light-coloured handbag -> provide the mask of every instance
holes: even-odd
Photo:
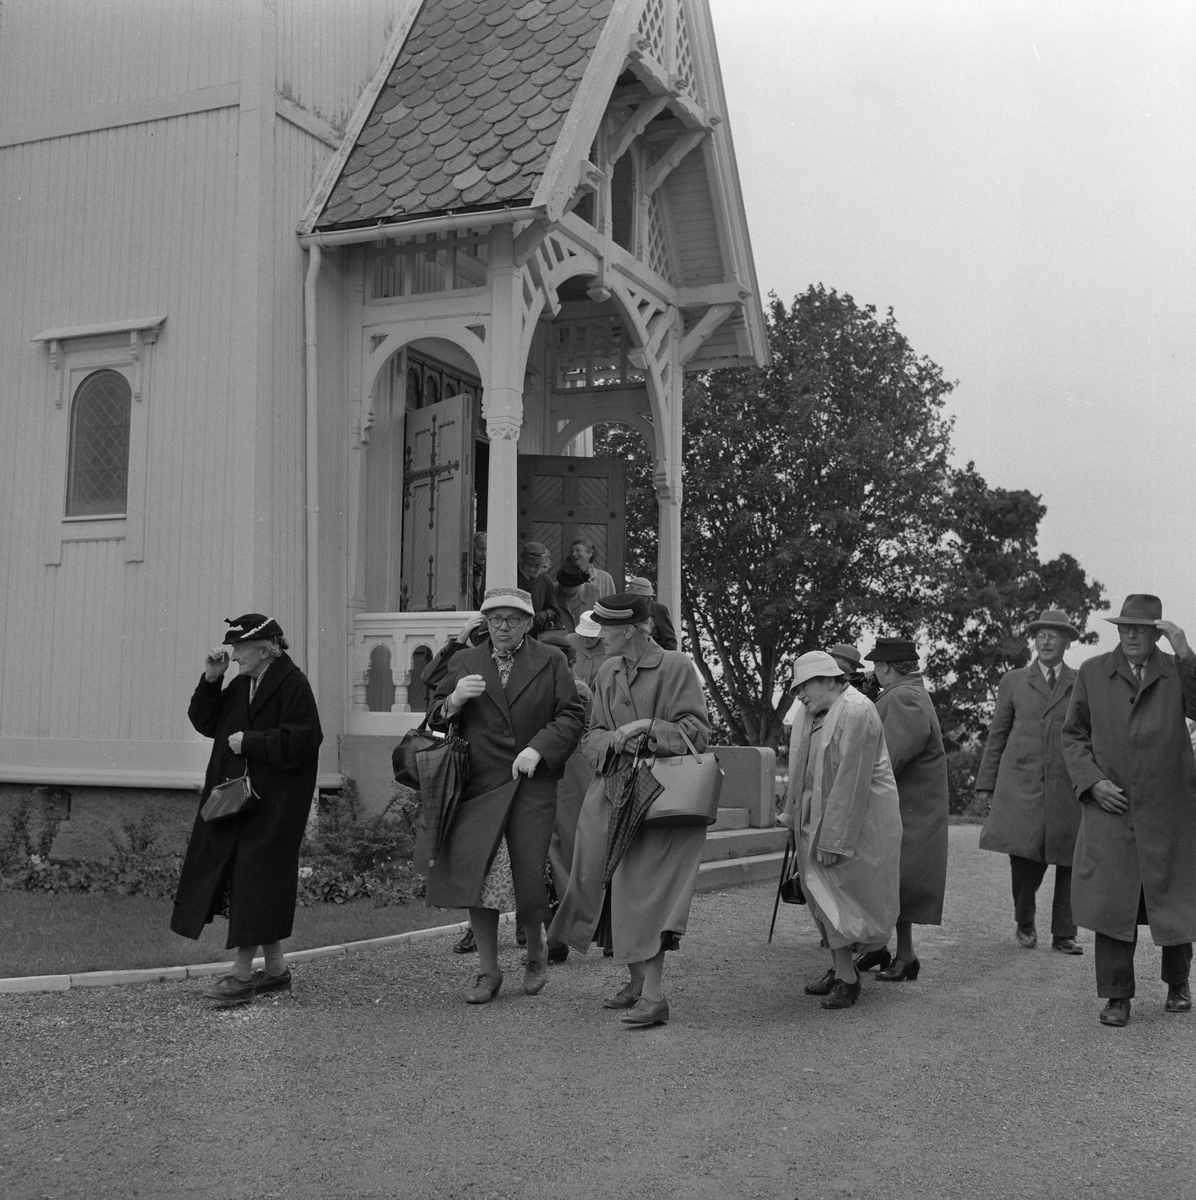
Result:
[[[651,803],[643,822],[644,827],[710,826],[717,820],[719,795],[724,774],[713,751],[698,754],[688,736],[677,728],[689,751],[688,755],[656,758],[651,767],[652,773],[665,790]]]

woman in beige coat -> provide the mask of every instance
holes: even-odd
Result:
[[[688,753],[682,730],[699,754],[708,746],[711,722],[693,663],[683,654],[662,650],[650,637],[651,622],[645,597],[626,593],[605,598],[593,609],[610,657],[595,677],[593,708],[581,749],[596,774],[586,794],[578,824],[569,886],[547,936],[551,944],[566,944],[584,954],[593,940],[611,947],[615,961],[629,966],[630,982],[603,1003],[608,1008],[625,1010],[621,1020],[630,1025],[649,1026],[669,1020],[669,1007],[661,989],[665,952],[677,948],[686,928],[706,836],[706,827],[640,828],[621,859],[606,890],[603,885],[611,807],[603,776],[615,756],[645,734],[656,753],[672,757]]]
[[[845,681],[842,671],[828,653],[814,651],[801,656],[795,665],[794,683],[803,709],[794,719],[789,762],[789,798],[783,820],[795,833],[797,871],[813,917],[834,961],[825,976],[806,986],[806,993],[823,996],[823,1008],[842,1009],[854,1005],[860,993],[860,976],[853,963],[853,950],[869,951],[885,945],[899,911],[899,866],[902,836],[897,790],[880,719],[872,702]]]

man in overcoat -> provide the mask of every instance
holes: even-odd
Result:
[[[1095,963],[1098,995],[1108,1001],[1099,1018],[1104,1025],[1125,1026],[1135,988],[1133,961],[1138,925],[1149,924],[1154,942],[1162,947],[1162,980],[1169,986],[1164,1011],[1181,1014],[1191,1011],[1189,973],[1196,928],[1196,763],[1184,716],[1196,717],[1196,661],[1183,630],[1162,618],[1162,602],[1154,595],[1129,595],[1118,617],[1107,619],[1118,626],[1120,645],[1112,652],[1084,661],[1079,670],[1062,736],[1063,753],[1075,792],[1083,806],[1074,860],[1072,899],[1076,922],[1095,931]],[[1169,640],[1175,656],[1163,653],[1156,645],[1161,634]]]
[[[1028,666],[1006,672],[999,683],[996,705],[975,783],[977,801],[992,808],[980,837],[980,848],[1009,855],[1017,942],[1028,949],[1037,947],[1036,894],[1050,863],[1055,865],[1051,929],[1053,949],[1068,955],[1084,953],[1077,941],[1071,901],[1072,864],[1081,811],[1064,762],[1061,735],[1076,674],[1063,660],[1066,648],[1081,635],[1062,610],[1046,610],[1026,630],[1034,642],[1035,658]]]
[[[938,719],[921,674],[915,644],[907,639],[881,637],[869,654],[881,692],[876,702],[898,791],[902,831],[900,859],[900,912],[896,921],[897,947],[890,964],[887,948],[864,953],[857,961],[857,970],[879,965],[878,981],[895,982],[917,979],[920,966],[913,944],[912,924],[941,924],[947,869],[949,800],[945,750]]]

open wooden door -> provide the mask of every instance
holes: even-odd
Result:
[[[403,538],[401,611],[441,611],[470,608],[471,546],[470,542],[473,501],[473,400],[461,394],[406,414],[403,478]]]
[[[580,536],[595,546],[595,565],[611,573],[618,591],[624,587],[625,505],[625,464],[618,459],[553,456],[521,455],[518,460],[518,538],[520,545],[531,539],[545,544],[552,556],[553,574],[562,564],[572,541]]]

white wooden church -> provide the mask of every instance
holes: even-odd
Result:
[[[591,427],[612,420],[636,427],[653,449],[659,511],[661,600],[679,609],[682,392],[685,371],[765,362],[766,336],[706,0],[283,0],[5,0],[0,18],[0,500],[0,783],[185,790],[199,783],[209,747],[189,728],[185,711],[207,647],[221,638],[224,618],[259,610],[279,619],[317,693],[325,731],[321,783],[335,782],[354,738],[394,739],[423,709],[418,669],[471,608],[471,536],[488,533],[488,585],[515,584],[517,546],[531,538],[547,544],[557,567],[575,535],[595,543],[598,563],[622,581],[622,464],[591,456]]]

